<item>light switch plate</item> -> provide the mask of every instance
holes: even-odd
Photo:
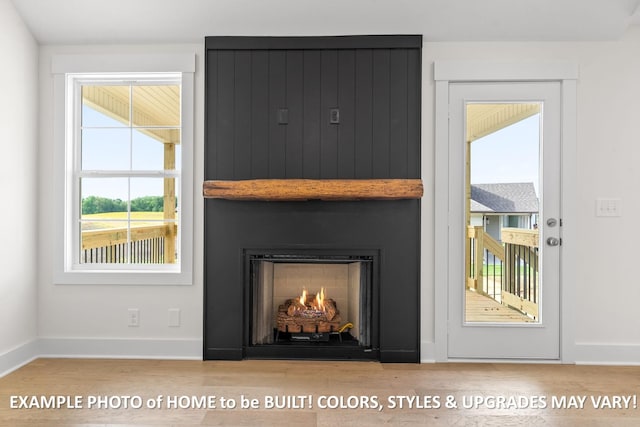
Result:
[[[596,216],[601,217],[621,217],[621,200],[613,198],[597,198],[596,201]]]

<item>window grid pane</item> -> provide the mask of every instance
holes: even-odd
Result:
[[[80,170],[76,172],[80,196],[79,241],[79,264],[175,264],[179,261],[178,193],[181,164],[180,85],[138,84],[134,85],[102,85],[89,84],[81,86],[82,112],[79,135],[81,139],[76,146],[81,160]]]

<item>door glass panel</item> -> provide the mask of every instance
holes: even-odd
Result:
[[[541,288],[538,221],[540,217],[540,168],[542,109],[541,103],[466,103],[466,182],[465,285],[465,323],[540,323],[539,306]]]

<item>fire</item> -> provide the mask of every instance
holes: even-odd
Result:
[[[304,306],[306,306],[306,301],[307,293],[306,289],[303,289],[303,292],[300,298],[299,297],[299,302]]]
[[[327,310],[325,304],[325,289],[323,286],[320,291],[316,294],[314,299],[309,304],[307,301],[308,294],[306,289],[303,289],[302,294],[298,300],[302,307],[307,307],[306,310],[310,310],[318,312],[326,312]]]
[[[287,319],[283,324],[279,324],[279,331],[286,332],[297,331],[306,328],[304,332],[317,332],[322,328],[324,332],[337,331],[339,326],[340,321],[339,312],[333,299],[327,297],[325,288],[322,286],[317,294],[309,293],[304,287],[301,295],[294,298],[287,299],[284,304],[279,307],[278,320],[280,322],[282,316]]]
[[[317,310],[318,311],[326,312],[326,309],[324,304],[325,296],[325,290],[323,286],[320,291],[316,296],[312,304],[313,309]]]

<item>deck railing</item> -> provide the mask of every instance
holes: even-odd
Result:
[[[538,230],[532,230],[513,228],[502,228],[502,243],[498,242],[485,232],[481,226],[467,226],[466,250],[467,258],[466,266],[467,288],[488,296],[503,304],[515,308],[533,318],[538,319],[539,275],[538,243],[539,235]]]
[[[82,231],[81,263],[120,263],[167,264],[176,262],[175,245],[175,239],[177,235],[177,224],[164,224],[134,227],[129,230],[122,228],[91,230]]]
[[[474,290],[479,293],[489,296],[498,301],[501,301],[502,277],[503,267],[505,259],[503,246],[484,231],[482,226],[467,226],[467,287]]]
[[[511,306],[537,320],[539,316],[539,258],[538,254],[539,240],[539,231],[515,228],[502,228],[502,240],[505,246],[505,270],[504,274],[505,280],[502,292],[502,299],[504,304]]]

